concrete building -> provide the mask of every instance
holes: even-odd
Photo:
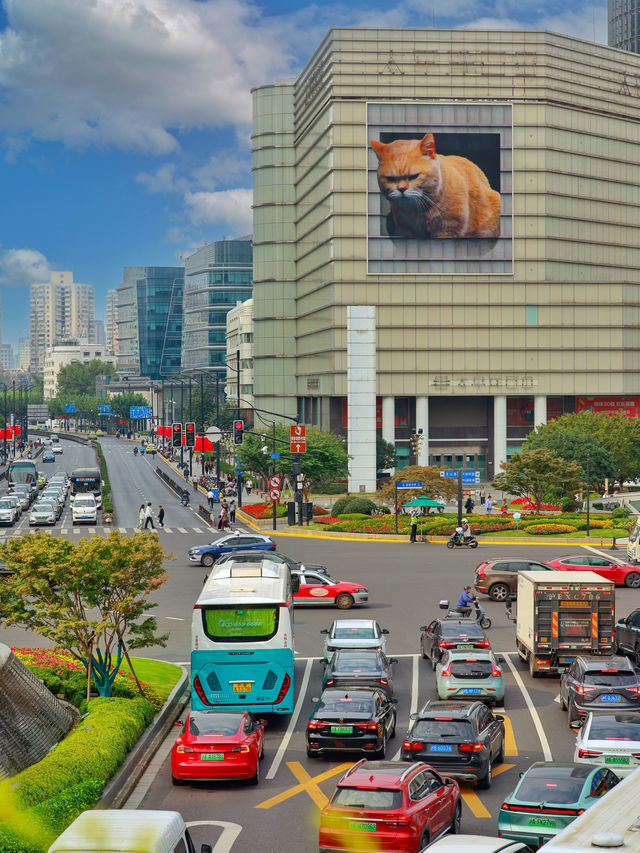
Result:
[[[185,260],[184,315],[182,341],[182,372],[191,372],[200,370],[225,372],[226,338],[226,315],[237,303],[251,297],[253,276],[251,235],[233,239],[206,244]]]
[[[225,393],[228,398],[238,396],[238,374],[240,379],[239,383],[240,389],[241,409],[250,409],[253,405],[253,300],[249,299],[244,302],[240,302],[228,312],[226,320],[226,358],[227,368]]]
[[[640,54],[640,0],[608,0],[608,44],[613,47]],[[637,88],[636,80],[628,80],[626,84]]]
[[[60,369],[75,362],[86,364],[95,359],[111,364],[116,365],[117,359],[106,351],[106,347],[79,341],[58,345],[50,349],[45,358],[44,371],[44,398],[49,399],[55,397],[57,392],[57,380]]]
[[[108,351],[116,355],[118,354],[117,317],[117,303],[118,295],[116,289],[111,289],[107,291],[106,300],[106,312],[105,329],[106,345]]]
[[[180,373],[182,330],[182,312],[184,273],[183,267],[123,267],[123,281],[117,289],[117,304],[118,372],[144,376],[154,380]]]
[[[20,338],[18,346],[18,366],[21,371],[29,371],[30,359],[30,338]]]
[[[409,462],[478,470],[489,478],[537,425],[563,413],[588,409],[640,414],[640,230],[639,203],[640,99],[625,81],[640,79],[640,56],[546,32],[516,31],[335,29],[329,32],[297,79],[254,90],[254,395],[257,406],[299,416],[307,423],[344,434],[351,419],[347,400],[349,371],[359,371],[362,383],[374,376],[376,432],[397,446],[401,467]],[[348,337],[375,333],[375,366],[360,365]],[[463,202],[456,205],[451,188],[456,181],[480,194]],[[437,206],[422,215],[403,198],[406,192]],[[421,428],[425,437],[416,461],[410,449],[411,434]],[[369,449],[368,477],[351,486],[368,485],[375,474],[375,446]],[[348,308],[375,308],[375,315],[358,314],[348,333]]]
[[[1,347],[2,367],[3,371],[13,370],[16,366],[13,348],[11,344],[2,344]]]
[[[30,294],[30,370],[42,376],[47,352],[61,341],[71,338],[83,338],[93,344],[95,335],[94,320],[94,289],[92,285],[73,282],[73,273],[69,271],[56,271],[50,273],[50,281],[31,285]]]
[[[102,346],[106,346],[106,339],[104,322],[99,319],[95,319],[95,330],[94,341],[97,345]]]

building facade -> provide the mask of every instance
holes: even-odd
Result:
[[[106,346],[106,338],[104,322],[99,319],[95,319],[95,327],[94,342],[98,345],[104,347]]]
[[[608,42],[609,46],[640,54],[640,0],[608,0]]]
[[[119,372],[148,377],[154,380],[180,373],[182,330],[182,311],[184,272],[183,267],[124,267],[123,281],[117,290],[117,327]]]
[[[106,346],[108,351],[116,355],[118,354],[117,317],[117,304],[118,294],[116,289],[107,290],[106,299],[105,330]]]
[[[182,372],[191,372],[200,370],[225,372],[226,342],[226,314],[240,301],[244,301],[252,296],[253,264],[252,237],[245,237],[206,244],[185,260],[184,313],[182,340]]]
[[[13,346],[10,344],[1,344],[2,369],[5,371],[14,369],[16,367]]]
[[[18,366],[21,371],[29,371],[30,360],[31,356],[30,351],[30,338],[20,338],[18,346]]]
[[[239,304],[228,312],[226,323],[226,339],[227,347],[226,356],[227,368],[225,394],[227,398],[238,397],[238,387],[240,392],[240,409],[249,409],[253,408],[253,300],[249,299]]]
[[[86,364],[96,359],[116,366],[116,358],[107,352],[106,347],[81,341],[79,342],[70,342],[52,347],[47,353],[44,365],[44,387],[43,391],[45,399],[50,399],[56,396],[58,375],[61,368],[73,363],[79,363]]]
[[[344,434],[348,423],[348,373],[360,369],[347,350],[347,309],[375,306],[375,419],[377,432],[397,446],[401,466],[410,462],[476,470],[490,478],[536,424],[573,410],[640,412],[640,216],[640,100],[622,81],[640,77],[640,56],[546,32],[332,29],[298,78],[254,91],[254,395],[257,406],[302,417],[303,421]],[[411,452],[410,437],[421,428],[424,437],[416,460]]]
[[[50,273],[50,282],[31,284],[30,293],[30,368],[33,373],[43,375],[45,357],[48,351],[59,342],[69,338],[83,338],[93,344],[95,335],[94,304],[94,289],[92,285],[73,282],[73,273],[69,271],[55,271]]]

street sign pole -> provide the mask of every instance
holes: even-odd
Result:
[[[457,473],[458,499],[458,526],[460,527],[462,524],[462,501],[463,493],[462,486],[463,482],[462,471],[460,468]]]

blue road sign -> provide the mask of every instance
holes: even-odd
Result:
[[[271,453],[270,456],[271,459],[278,459],[280,458],[280,454],[278,453]]]
[[[76,404],[68,403],[66,404],[65,405],[65,413],[69,414],[76,413],[77,409]]]
[[[112,409],[111,405],[98,405],[98,413],[102,415],[112,414]]]
[[[407,481],[405,482],[397,482],[396,485],[397,488],[406,488],[410,489],[417,488],[423,488],[423,481]]]
[[[451,470],[446,470],[444,471],[440,471],[440,477],[443,478],[457,478],[457,471]]]
[[[151,418],[151,406],[130,406],[130,419],[144,419]]]
[[[480,481],[480,472],[477,470],[462,470],[462,483],[467,485],[474,484],[478,484]],[[440,471],[440,477],[447,478],[457,478],[458,474],[458,470],[446,470],[444,471]]]

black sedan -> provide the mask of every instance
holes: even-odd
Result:
[[[479,788],[490,788],[492,767],[504,761],[505,728],[503,716],[493,714],[482,702],[465,703],[442,701],[435,703],[427,703],[419,713],[414,715],[402,747],[402,760],[425,761],[441,773],[465,781],[477,781]]]
[[[472,619],[441,618],[433,620],[429,625],[420,627],[421,634],[420,641],[422,657],[431,661],[432,668],[435,669],[442,656],[444,650],[454,648],[466,650],[485,648],[490,648],[490,643],[480,626]]]
[[[383,691],[366,688],[357,688],[352,690],[330,689],[325,689],[316,704],[308,722],[306,740],[308,757],[315,757],[327,751],[352,751],[370,753],[377,759],[384,759],[388,740],[396,735],[396,718],[395,699],[390,699]]]
[[[387,658],[382,651],[371,649],[352,650],[344,649],[336,651],[328,660],[320,662],[324,664],[323,689],[334,687],[346,688],[367,687],[383,691],[389,698],[393,694],[392,664],[398,661],[394,658]]]

